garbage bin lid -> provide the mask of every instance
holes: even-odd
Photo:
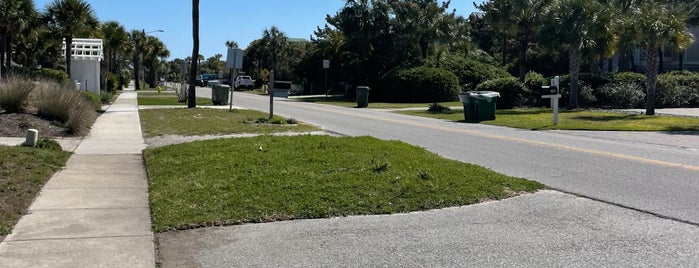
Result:
[[[472,97],[489,98],[500,97],[500,96],[499,92],[489,91],[469,91],[464,93],[468,94],[471,98]]]

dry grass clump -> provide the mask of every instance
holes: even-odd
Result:
[[[31,93],[35,85],[32,81],[18,77],[10,76],[1,83],[0,84],[0,110],[4,109],[6,113],[13,113],[24,112],[26,108],[27,100]]]
[[[0,113],[11,114],[15,113],[20,114],[34,114],[45,120],[52,121],[56,124],[66,128],[70,134],[81,136],[86,135],[96,119],[98,115],[94,104],[90,102],[89,98],[76,89],[70,84],[60,84],[50,81],[34,81],[26,77],[10,75],[0,83]]]
[[[44,119],[61,122],[73,135],[84,135],[88,133],[91,126],[97,118],[97,113],[92,104],[77,90],[73,89],[71,85],[62,85],[50,82],[40,82],[34,89],[34,104],[38,115]]]

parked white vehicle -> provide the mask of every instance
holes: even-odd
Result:
[[[237,76],[234,82],[234,88],[239,89],[243,88],[248,89],[253,89],[253,81],[251,77],[249,76]]]

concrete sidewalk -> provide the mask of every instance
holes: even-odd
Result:
[[[135,92],[126,89],[106,112],[97,119],[90,133],[77,148],[64,169],[53,176],[30,207],[28,213],[20,219],[13,231],[0,245],[0,267],[155,267],[155,257],[148,202],[148,183],[141,152],[146,146],[142,137]]]

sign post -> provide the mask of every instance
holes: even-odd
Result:
[[[226,66],[229,70],[229,96],[229,111],[232,111],[232,105],[234,88],[233,75],[233,70],[235,70],[235,75],[237,76],[239,69],[242,69],[242,65],[244,52],[242,49],[234,48],[228,48],[227,55]]]
[[[262,88],[264,92],[268,92],[269,87],[268,87],[267,83],[269,80],[270,73],[267,69],[263,69],[260,71],[260,75],[263,82],[262,85],[263,88]]]
[[[330,67],[330,61],[328,60],[323,60],[323,67],[325,75],[325,84],[326,98],[327,98],[329,93],[328,86],[328,81],[327,74],[328,70]]]
[[[273,118],[273,101],[274,79],[275,81],[274,74],[275,76],[274,71],[273,69],[270,73],[270,82],[268,87],[269,101],[270,102],[269,109],[270,109],[269,116],[269,120],[272,120]]]

